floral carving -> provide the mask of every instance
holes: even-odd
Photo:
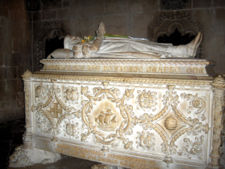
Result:
[[[78,92],[77,88],[65,87],[67,88],[63,88],[64,96],[66,101],[74,101],[78,99]]]
[[[138,96],[138,102],[141,108],[150,108],[154,107],[155,103],[155,97],[156,93],[155,92],[145,91],[144,89],[144,91],[140,93],[140,90],[139,92],[140,94]]]
[[[66,133],[71,136],[75,136],[75,134],[79,134],[76,132],[76,129],[78,125],[78,123],[75,124],[71,123],[66,123]]]
[[[197,113],[195,114],[199,114],[203,112],[206,107],[206,103],[204,99],[203,98],[198,96],[197,94],[193,95],[194,94],[187,94],[183,93],[182,92],[181,97],[188,101],[189,105],[187,109],[189,109],[188,113],[191,113],[191,110],[193,110]]]
[[[60,137],[71,139],[88,143],[95,143],[107,149],[111,147],[116,148],[120,148],[131,151],[134,149],[140,151],[140,150],[154,153],[156,151],[165,154],[164,162],[169,162],[173,161],[173,155],[179,155],[183,150],[182,157],[193,159],[199,158],[202,154],[205,154],[203,147],[206,143],[209,127],[207,118],[202,119],[201,117],[206,114],[207,107],[206,106],[209,100],[202,95],[199,91],[194,92],[187,90],[185,92],[175,85],[169,85],[165,88],[158,90],[154,88],[142,88],[132,89],[125,87],[110,87],[111,83],[99,83],[103,86],[99,87],[89,85],[85,86],[69,85],[54,83],[52,85],[35,83],[33,90],[35,90],[34,102],[32,109],[36,114],[36,124],[40,131],[55,136],[60,135]]]
[[[203,144],[204,136],[202,135],[199,137],[195,137],[195,140],[193,141],[189,138],[184,138],[183,141],[182,151],[179,153],[180,155],[184,153],[188,155],[190,158],[191,153],[193,155],[197,155],[199,159],[202,159],[201,155],[202,156],[203,147],[202,144]]]
[[[155,138],[154,134],[149,132],[145,133],[143,130],[142,133],[138,132],[139,136],[137,137],[138,141],[137,140],[138,145],[142,147],[143,148],[145,148],[149,150],[154,150],[155,142]]]

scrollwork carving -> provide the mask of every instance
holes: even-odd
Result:
[[[77,88],[69,87],[65,87],[64,89],[63,87],[64,98],[65,96],[65,101],[76,101],[78,98],[78,92]]]
[[[186,153],[189,157],[192,153],[192,155],[197,155],[199,159],[202,159],[203,144],[204,136],[202,135],[199,137],[195,137],[195,140],[193,141],[189,138],[184,138],[183,141],[182,152],[179,154]]]
[[[206,107],[206,103],[204,99],[202,99],[204,98],[197,95],[199,94],[192,95],[194,94],[187,94],[183,93],[182,92],[181,97],[185,99],[184,100],[188,101],[188,103],[189,103],[187,108],[185,108],[189,110],[188,112],[190,115],[191,111],[193,111],[194,110],[196,114],[199,114],[203,112]]]

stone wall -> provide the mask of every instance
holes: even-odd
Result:
[[[23,86],[21,76],[24,71],[31,66],[30,57],[29,55],[31,51],[29,47],[31,43],[29,40],[30,34],[28,31],[28,22],[27,15],[24,4],[24,0],[0,0],[0,54],[0,123],[4,121],[11,120],[18,118],[24,117],[24,105]]]

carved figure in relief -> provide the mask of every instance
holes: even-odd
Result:
[[[100,23],[99,27],[96,34],[96,37],[87,37],[84,39],[78,37],[67,35],[64,39],[64,49],[58,49],[51,53],[48,58],[81,58],[172,58],[170,57],[179,58],[192,58],[195,56],[202,39],[202,34],[198,33],[194,40],[189,43],[190,44],[184,45],[174,46],[171,44],[165,44],[153,42],[143,38],[135,38],[127,36],[111,35],[106,34],[104,23]]]

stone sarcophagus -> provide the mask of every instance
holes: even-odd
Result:
[[[220,135],[222,128],[222,109],[224,102],[224,91],[225,85],[223,77],[211,78],[206,71],[206,67],[209,63],[205,60],[195,59],[103,59],[46,59],[41,61],[44,65],[42,70],[33,74],[28,71],[24,74],[26,109],[26,131],[24,145],[25,149],[30,150],[58,153],[76,157],[100,162],[105,164],[130,168],[146,169],[151,168],[212,168],[219,167],[219,159]]]

